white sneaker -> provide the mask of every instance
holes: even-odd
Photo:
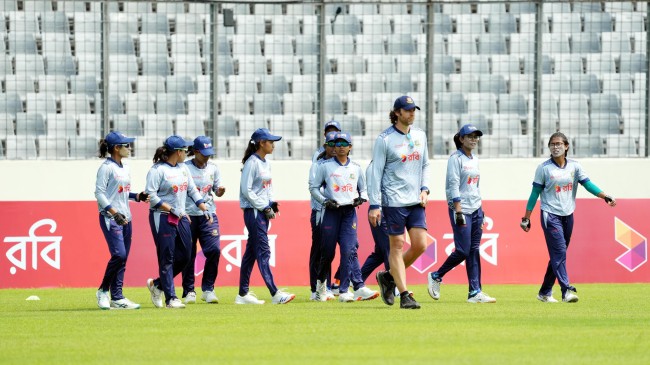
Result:
[[[214,292],[215,291],[205,291],[202,293],[201,300],[206,302],[209,303],[218,303],[218,298]]]
[[[167,308],[174,309],[182,309],[186,307],[178,298],[172,298],[166,306]]]
[[[496,303],[496,299],[491,297],[487,294],[483,292],[480,292],[475,295],[469,298],[468,298],[467,302],[472,303]]]
[[[257,299],[257,297],[251,292],[250,292],[243,296],[237,295],[235,300],[235,304],[254,304],[261,305],[265,303],[265,302],[266,301]]]
[[[355,300],[360,301],[371,300],[376,298],[380,295],[378,291],[374,291],[365,286],[354,291],[353,295]]]
[[[163,291],[157,288],[154,284],[154,280],[150,278],[148,279],[147,280],[147,288],[148,288],[150,292],[151,300],[154,306],[158,308],[164,308],[162,296],[163,295]]]
[[[572,303],[578,302],[579,299],[576,293],[576,291],[569,289],[565,292],[563,299],[562,300],[563,302]]]
[[[110,292],[99,289],[96,293],[97,304],[100,309],[105,310],[110,309],[111,307],[109,297],[109,293]]]
[[[339,293],[339,301],[342,302],[353,302],[355,297],[354,294],[348,291],[348,292],[343,293]]]
[[[310,301],[317,301],[316,294],[316,292],[312,292],[310,296]]]
[[[278,290],[274,296],[272,298],[272,304],[286,304],[290,302],[295,298],[295,294],[288,293],[281,290]]]
[[[118,309],[138,309],[140,308],[140,304],[135,303],[126,298],[124,298],[115,301],[111,300],[111,308]]]
[[[326,301],[335,300],[336,298],[336,297],[331,290],[328,289],[326,292]]]
[[[327,287],[326,282],[322,282],[319,280],[317,280],[316,289],[316,300],[319,301],[327,301],[327,294],[328,290]]]
[[[552,295],[552,294],[547,296],[538,294],[537,297],[538,300],[542,302],[553,303],[558,303],[558,300],[555,299]]]
[[[442,282],[437,280],[432,277],[433,273],[429,273],[427,276],[428,282],[428,292],[431,297],[435,300],[439,300],[440,296],[440,291],[441,283]]]
[[[182,301],[186,304],[195,304],[196,302],[196,293],[192,291],[192,292],[187,293],[186,297]]]

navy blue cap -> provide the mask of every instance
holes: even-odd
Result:
[[[194,151],[198,151],[200,153],[205,156],[211,156],[215,154],[212,143],[212,141],[209,137],[205,136],[199,136],[194,139],[193,147]]]
[[[472,133],[475,133],[479,136],[483,136],[483,132],[478,129],[478,128],[471,124],[467,124],[462,126],[459,132],[459,136],[463,136],[468,135]]]
[[[400,97],[395,100],[393,109],[396,110],[398,109],[411,110],[415,108],[419,110],[421,109],[416,105],[414,101],[411,97],[405,95]]]
[[[336,140],[341,139],[345,140],[346,141],[351,144],[352,142],[350,134],[345,132],[340,132],[336,134]]]
[[[263,140],[272,141],[276,141],[281,140],[281,136],[272,135],[268,129],[264,128],[259,128],[251,135],[251,139],[256,142],[259,142]]]
[[[326,134],[326,142],[336,141],[336,137],[339,132],[330,132]]]
[[[331,120],[324,124],[324,130],[326,130],[331,127],[332,127],[336,128],[339,132],[342,130],[339,122],[338,122],[334,120]]]
[[[108,134],[104,139],[107,144],[111,146],[115,146],[115,145],[131,143],[135,141],[135,138],[130,137],[126,137],[125,135],[118,131],[113,131]]]
[[[184,140],[181,136],[175,135],[173,135],[169,137],[164,141],[164,146],[169,149],[175,150],[178,149],[183,149],[192,146],[193,142]]]

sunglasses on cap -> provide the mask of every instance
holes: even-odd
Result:
[[[188,148],[186,147],[182,148],[178,148],[174,150],[179,151],[188,152]]]
[[[327,142],[327,146],[332,147],[348,147],[352,144],[346,141],[339,141],[335,142],[333,141],[329,141],[331,142]]]
[[[131,147],[130,143],[127,143],[123,144],[118,144],[115,146],[117,146],[121,148],[129,148]]]

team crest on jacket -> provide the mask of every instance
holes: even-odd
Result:
[[[351,173],[349,178],[352,180],[356,179],[355,178],[355,174]]]
[[[356,230],[357,228],[357,226],[356,222],[352,224],[352,229]]]
[[[217,229],[213,229],[211,233],[212,236],[218,236],[219,234]]]

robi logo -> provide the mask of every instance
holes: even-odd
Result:
[[[130,184],[129,184],[125,186],[121,185],[118,186],[118,193],[122,193],[126,192],[126,193],[130,192]]]
[[[478,176],[474,177],[468,177],[467,183],[468,185],[473,184],[478,184],[479,180],[480,177]]]
[[[572,191],[573,187],[573,184],[571,183],[568,184],[563,186],[556,185],[555,188],[555,192],[558,193],[563,192]]]
[[[340,190],[340,186],[336,184],[333,184],[333,188],[332,186],[334,192],[339,192]]]
[[[420,156],[419,152],[416,151],[411,154],[407,155],[402,155],[401,157],[401,161],[404,162],[409,161],[420,160]]]
[[[353,186],[351,184],[347,184],[341,187],[340,188],[342,192],[352,192],[353,190]]]
[[[172,188],[175,194],[179,193],[180,192],[187,191],[188,186],[187,182],[186,182],[180,185],[173,185]]]

